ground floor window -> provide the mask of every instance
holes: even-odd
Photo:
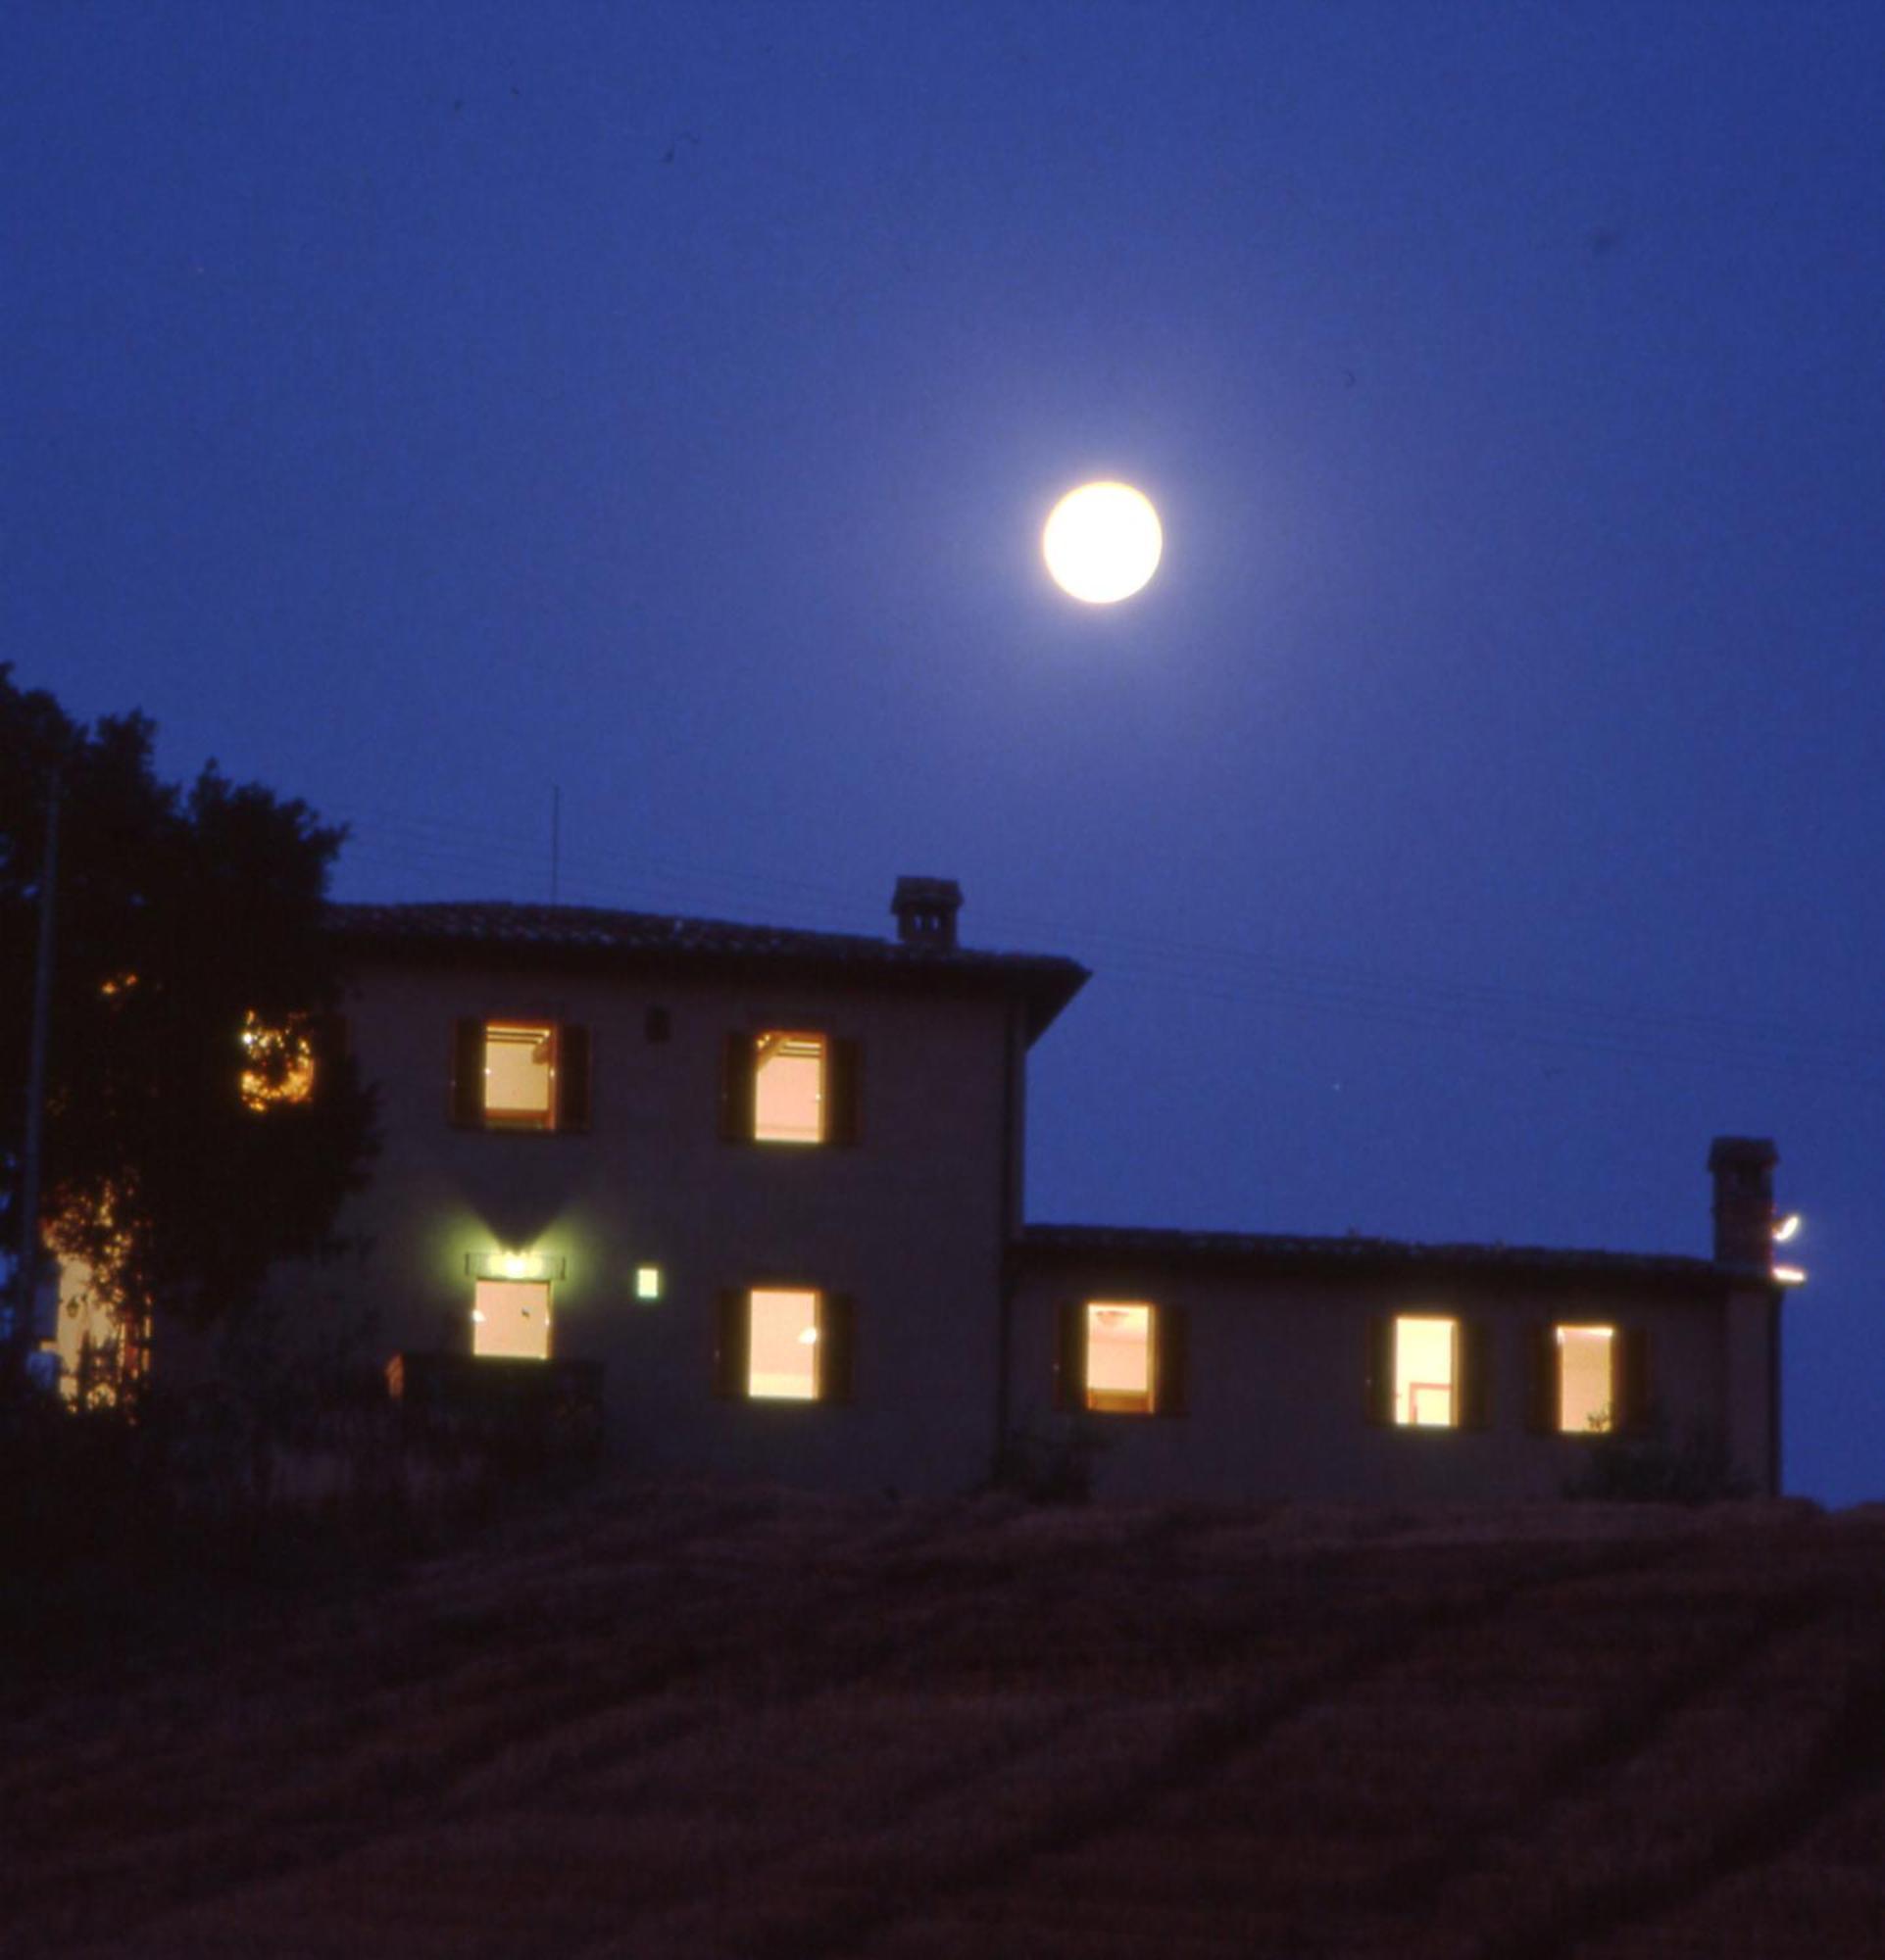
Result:
[[[478,1356],[538,1359],[549,1359],[551,1332],[551,1284],[545,1281],[487,1279],[476,1282],[472,1311],[472,1352]]]
[[[1615,1426],[1614,1360],[1615,1356],[1615,1330],[1611,1326],[1560,1325],[1554,1329],[1558,1367],[1557,1427],[1565,1434],[1607,1433]]]
[[[1531,1404],[1529,1426],[1537,1433],[1577,1436],[1640,1432],[1650,1422],[1652,1401],[1650,1330],[1645,1326],[1589,1322],[1539,1322],[1531,1326]]]
[[[1366,1407],[1369,1420],[1382,1425],[1422,1429],[1482,1430],[1492,1421],[1493,1329],[1490,1323],[1431,1308],[1416,1308],[1408,1312],[1371,1318],[1367,1328]]]
[[[1057,1406],[1109,1414],[1176,1415],[1183,1411],[1185,1396],[1185,1314],[1178,1305],[1129,1298],[1067,1300],[1061,1304],[1056,1361]]]
[[[814,1400],[818,1393],[819,1296],[816,1291],[789,1289],[754,1289],[749,1296],[750,1317],[746,1395],[763,1399]]]
[[[1450,1316],[1401,1315],[1394,1320],[1393,1420],[1398,1426],[1452,1427],[1457,1423],[1459,1360],[1459,1322]]]
[[[1090,1410],[1117,1413],[1152,1413],[1155,1399],[1155,1353],[1153,1332],[1156,1309],[1150,1303],[1096,1301],[1085,1304],[1086,1383],[1085,1403]]]
[[[849,1296],[803,1286],[767,1285],[721,1295],[716,1360],[717,1389],[725,1397],[748,1400],[816,1402],[848,1401],[851,1395],[854,1313]]]

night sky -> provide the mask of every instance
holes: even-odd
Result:
[[[1772,1134],[1810,1285],[1787,1307],[1787,1487],[1836,1502],[1885,1494],[1885,7],[1863,4],[1192,5],[71,6],[13,5],[0,31],[5,438],[0,654],[81,717],[141,706],[174,777],[212,758],[353,826],[335,888],[344,899],[547,898],[553,791],[561,794],[563,900],[884,933],[898,872],[958,877],[969,943],[1072,954],[1097,976],[1033,1057],[1028,1209],[1032,1218],[1706,1251],[1711,1135]],[[1137,600],[1084,609],[1046,580],[1037,533],[1058,493],[1095,474],[1137,482],[1164,514],[1166,563]]]

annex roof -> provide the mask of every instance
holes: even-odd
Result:
[[[329,921],[350,951],[425,961],[488,956],[511,965],[652,966],[729,970],[763,968],[873,984],[985,988],[1019,995],[1027,1004],[1029,1040],[1044,1032],[1089,977],[1087,969],[1064,956],[906,943],[885,938],[586,906],[500,902],[409,903],[405,904],[338,904],[328,906]]]
[[[1679,1290],[1708,1288],[1760,1276],[1699,1256],[1468,1243],[1421,1243],[1372,1237],[1250,1234],[1173,1229],[1042,1224],[1024,1227],[1017,1240],[1022,1256],[1046,1263],[1095,1259],[1278,1272],[1419,1273],[1437,1277],[1522,1277],[1557,1283],[1625,1280]]]

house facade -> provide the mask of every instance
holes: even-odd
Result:
[[[969,1488],[1019,1462],[1078,1457],[1102,1495],[1467,1501],[1558,1495],[1598,1436],[1650,1424],[1718,1439],[1750,1489],[1777,1488],[1779,1287],[1772,1269],[1772,1146],[1725,1139],[1715,1147],[1716,1244],[1711,1258],[1068,1227],[1028,1223],[1022,1206],[1026,1056],[1088,977],[1069,959],[964,949],[955,930],[961,893],[947,880],[900,880],[894,939],[785,931],[561,906],[415,905],[335,908],[352,974],[344,1039],[377,1094],[382,1151],[342,1224],[353,1259],[280,1274],[276,1308],[315,1327],[346,1306],[403,1393],[443,1357],[490,1376],[580,1365],[600,1386],[610,1456],[641,1473],[767,1479],[833,1489],[937,1493]]]

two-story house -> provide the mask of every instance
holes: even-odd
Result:
[[[896,937],[879,939],[569,907],[502,904],[349,906],[334,910],[353,975],[345,1039],[379,1099],[382,1152],[343,1223],[362,1256],[338,1271],[284,1270],[276,1302],[310,1319],[362,1309],[396,1381],[431,1356],[599,1367],[611,1456],[642,1472],[763,1478],[840,1489],[940,1492],[971,1487],[1019,1454],[1084,1453],[1099,1491],[1122,1496],[1463,1501],[1558,1495],[1597,1437],[1661,1421],[1672,1437],[1713,1436],[1753,1490],[1778,1488],[1779,1283],[1773,1265],[1772,1146],[1759,1140],[1717,1140],[1712,1257],[1030,1225],[1022,1209],[1026,1056],[1088,977],[1066,957],[971,951],[959,944],[954,883],[906,877],[895,891]]]

